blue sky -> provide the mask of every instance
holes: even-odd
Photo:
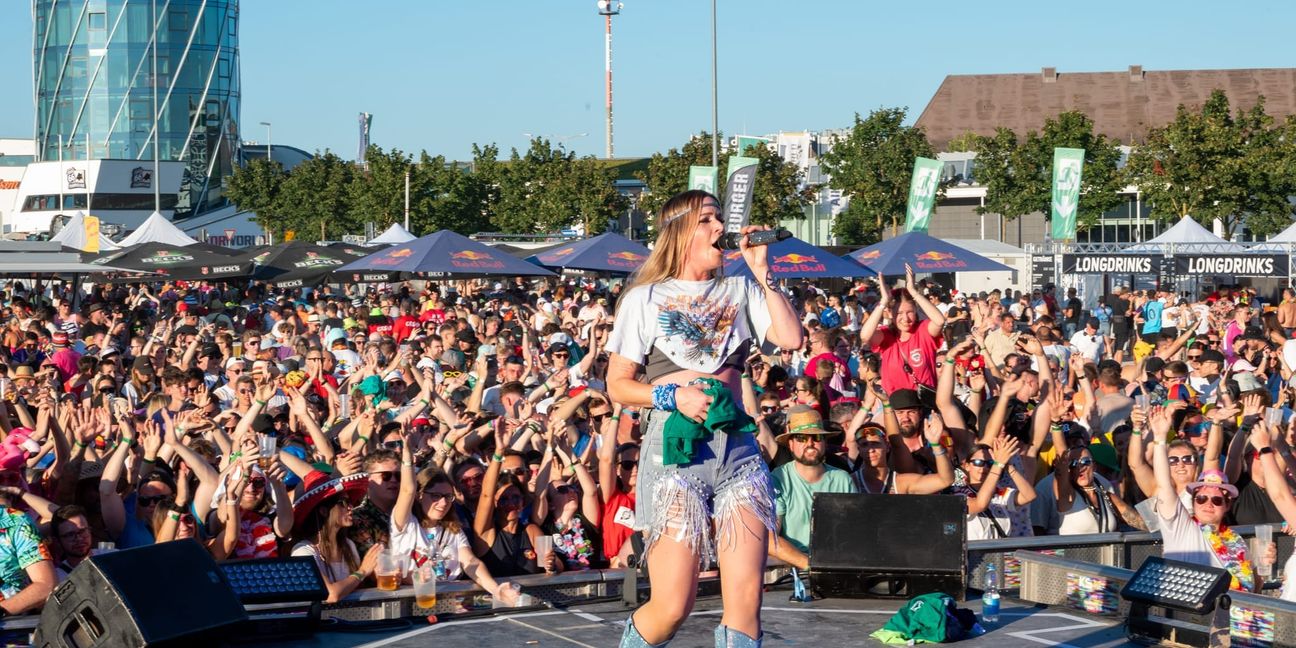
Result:
[[[602,155],[604,146],[603,23],[592,0],[243,0],[241,7],[242,116],[244,139],[265,141],[261,121],[273,122],[274,142],[355,155],[357,112],[374,112],[373,141],[380,146],[466,158],[475,142],[524,147],[527,132],[561,139],[577,153]],[[1041,3],[1035,2],[884,3],[860,0],[719,0],[720,126],[728,134],[847,127],[855,114],[883,106],[909,106],[912,121],[947,74],[1033,71],[1053,65],[1061,72],[1121,70],[1134,63],[1152,69],[1283,67],[1296,65],[1290,30],[1296,22],[1296,3],[1140,2]],[[710,128],[710,3],[703,0],[626,0],[623,13],[614,19],[614,103],[617,157],[646,155],[682,144],[691,133]],[[3,0],[0,15],[0,137],[32,135],[30,0]]]

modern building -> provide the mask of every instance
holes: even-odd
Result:
[[[4,233],[44,231],[53,216],[67,211],[90,209],[105,222],[116,222],[129,229],[139,224],[154,210],[154,192],[160,197],[161,211],[179,221],[225,206],[224,183],[240,160],[240,88],[238,38],[239,0],[33,0],[35,122],[29,160],[12,204],[0,194],[0,205],[14,204],[12,212],[3,214]],[[161,160],[155,178],[153,159]],[[0,156],[0,169],[9,166]]]

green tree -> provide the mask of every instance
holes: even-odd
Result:
[[[535,138],[525,153],[513,149],[509,161],[492,172],[499,187],[499,195],[494,211],[492,223],[498,231],[513,233],[542,233],[560,229],[573,221],[573,215],[567,210],[562,197],[562,186],[565,181],[565,175],[574,156],[560,147],[553,147],[547,139]]]
[[[837,217],[833,226],[834,233],[844,244],[868,244],[880,240],[883,228],[887,223],[895,230],[905,215],[914,161],[917,157],[934,157],[935,153],[922,128],[903,125],[906,108],[884,108],[871,112],[866,119],[855,114],[855,122],[849,134],[834,144],[831,150],[822,156],[821,165],[831,176],[830,186],[841,190],[849,199],[849,204]],[[937,202],[944,194],[943,186],[937,193]]]
[[[1205,226],[1220,219],[1227,239],[1244,224],[1258,234],[1274,233],[1290,223],[1292,209],[1287,197],[1296,193],[1291,135],[1296,132],[1290,122],[1279,129],[1264,111],[1263,98],[1250,110],[1233,115],[1225,92],[1216,89],[1201,107],[1179,106],[1173,122],[1149,132],[1145,141],[1135,148],[1124,171],[1128,182],[1138,187],[1155,218],[1172,221],[1190,215]]]
[[[593,236],[606,232],[609,221],[617,219],[628,207],[630,201],[615,188],[616,173],[604,162],[592,156],[588,156],[569,161],[561,189],[568,211],[577,223],[582,224],[586,236]]]
[[[256,216],[255,221],[264,228],[277,219],[276,210],[282,188],[287,176],[282,166],[276,162],[269,162],[263,159],[255,159],[245,166],[235,168],[234,172],[228,181],[226,195],[239,209],[253,212]]]
[[[261,225],[281,240],[285,231],[296,231],[304,238],[313,238],[315,232],[322,230],[326,239],[360,231],[361,223],[350,219],[349,186],[355,175],[355,165],[327,150],[297,165],[284,181],[274,210],[277,217]]]
[[[1117,168],[1121,153],[1116,144],[1103,135],[1094,133],[1092,120],[1079,111],[1070,111],[1046,120],[1040,132],[1031,131],[1020,144],[1016,135],[1006,129],[999,129],[994,137],[982,137],[970,142],[976,146],[976,178],[986,189],[985,205],[977,208],[979,213],[996,213],[1011,219],[1038,212],[1051,216],[1053,156],[1055,148],[1079,148],[1085,151],[1080,203],[1077,215],[1078,228],[1095,225],[1104,213],[1123,203],[1119,192],[1123,188]]]
[[[445,161],[443,156],[431,156],[424,151],[413,171],[411,186],[420,186],[420,191],[411,195],[411,227],[416,235],[430,233],[446,229],[467,235],[483,229],[487,187],[482,185],[482,177],[471,172],[471,165]]]
[[[411,155],[394,148],[387,152],[377,145],[370,145],[365,156],[365,168],[357,170],[348,188],[349,222],[361,224],[372,221],[379,232],[396,222],[403,222],[405,195],[405,175],[410,172],[411,210],[415,205],[413,197],[425,193],[424,176],[415,173]]]
[[[656,214],[664,203],[675,195],[688,189],[689,166],[709,166],[711,162],[711,135],[704,131],[689,139],[682,147],[669,149],[666,153],[656,153],[650,158],[646,172],[640,172],[635,175],[646,184],[645,189],[638,202],[639,209],[649,214]],[[722,183],[727,176],[727,161],[729,156],[721,154],[718,161],[718,181]],[[724,140],[723,134],[719,134],[719,139]],[[759,188],[760,181],[758,176],[757,184]]]
[[[776,225],[785,220],[805,218],[805,211],[818,190],[818,186],[807,186],[804,182],[804,175],[798,166],[784,160],[772,146],[758,146],[747,150],[746,156],[758,159],[755,188],[752,196],[751,223],[761,225]]]

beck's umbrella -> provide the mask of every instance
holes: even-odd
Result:
[[[443,230],[405,243],[396,245],[353,262],[341,268],[342,272],[361,271],[381,271],[415,273],[434,278],[471,278],[487,276],[555,276],[550,271],[507,254],[448,230]]]
[[[636,243],[617,233],[609,232],[587,239],[575,241],[549,248],[526,258],[527,261],[553,269],[571,270],[613,274],[628,274],[642,266],[651,251],[641,244]]]
[[[345,252],[300,241],[293,241],[278,244],[240,258],[253,262],[252,279],[259,281],[264,281],[281,288],[312,286],[325,282],[380,282],[397,281],[396,276],[390,273],[366,273],[362,276],[358,273],[335,273],[345,265],[360,258]]]
[[[184,247],[187,249],[195,249],[222,255],[227,256],[238,256],[246,254],[246,250],[227,247],[207,242],[198,242]]]
[[[810,278],[841,278],[869,275],[868,269],[851,260],[835,256],[820,248],[794,237],[768,244],[768,265],[777,279]],[[740,251],[725,251],[724,274],[729,275],[742,274],[751,277],[751,272]]]
[[[165,276],[158,279],[200,280],[224,280],[245,277],[249,274],[251,263],[247,260],[191,247],[169,245],[163,243],[151,242],[103,254],[92,260],[94,264],[148,273],[157,273]]]
[[[970,271],[979,272],[1012,271],[1012,268],[962,248],[915,230],[858,250],[845,257],[865,266],[871,274],[900,275],[905,274],[905,264],[911,265],[914,271],[920,273],[946,273]]]

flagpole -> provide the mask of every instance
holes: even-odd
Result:
[[[712,32],[712,143],[711,166],[718,169],[718,91],[717,58],[717,0],[712,0],[712,18],[711,22]]]
[[[160,180],[159,171],[160,161],[159,145],[160,141],[158,107],[157,102],[157,50],[159,41],[158,36],[156,0],[151,1],[152,11],[152,73],[151,86],[153,122],[153,180],[155,204],[155,211],[160,213]]]

